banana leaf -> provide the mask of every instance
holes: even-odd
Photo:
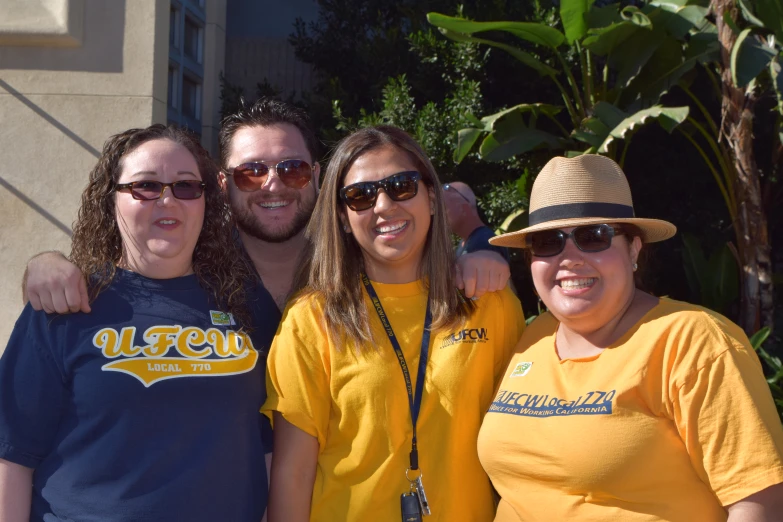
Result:
[[[560,5],[560,15],[564,30],[566,39],[569,45],[574,43],[575,41],[580,40],[587,34],[588,25],[585,19],[585,15],[590,9],[595,0],[561,0]]]
[[[768,45],[753,33],[753,28],[746,28],[739,35],[732,49],[730,58],[732,81],[738,87],[745,87],[760,74],[763,70],[769,66],[771,60],[777,56],[776,50]]]
[[[469,154],[475,143],[485,131],[483,129],[471,128],[466,128],[458,131],[458,142],[453,155],[454,162],[458,164]]]
[[[770,327],[763,327],[752,335],[749,340],[753,349],[758,350],[762,346],[771,333]]]
[[[707,261],[700,244],[696,237],[688,233],[683,233],[681,236],[684,247],[682,253],[683,266],[691,296],[694,301],[702,302],[702,289],[709,285],[706,280],[707,268]]]
[[[710,33],[698,33],[691,36],[684,56],[681,51],[681,43],[671,38],[667,38],[650,59],[647,65],[631,83],[622,95],[620,105],[628,110],[633,110],[648,107],[658,103],[661,97],[680,81],[682,77],[700,63],[705,64],[719,59],[720,46],[716,34]]]
[[[561,111],[562,107],[541,103],[521,104],[488,116],[478,120],[472,115],[467,116],[474,126],[460,130],[458,134],[458,143],[454,153],[455,162],[460,163],[472,149],[478,139],[485,133],[496,134],[485,146],[483,142],[480,151],[484,159],[494,158],[499,155],[506,154],[505,150],[517,150],[521,152],[513,152],[509,157],[522,152],[526,152],[543,144],[556,147],[559,143],[558,138],[548,133],[533,128],[524,122],[521,115],[529,113],[535,118],[541,115],[553,117]],[[522,136],[513,136],[517,131],[522,132]],[[489,154],[489,158],[483,156]]]
[[[489,131],[495,130],[495,124],[500,120],[516,112],[522,114],[530,112],[537,116],[541,114],[547,115],[553,117],[561,111],[563,107],[542,103],[534,103],[532,104],[520,104],[491,115],[483,117],[481,121],[484,125],[484,130]]]
[[[439,28],[440,32],[449,39],[460,42],[466,42],[484,44],[504,50],[526,65],[534,69],[542,75],[549,76],[555,76],[558,71],[539,60],[529,53],[513,46],[490,40],[474,37],[469,35],[443,28]]]
[[[783,2],[780,0],[753,0],[755,14],[763,23],[765,27],[773,33],[779,42],[783,42]]]
[[[595,27],[591,24],[599,24],[605,21],[604,17],[593,16],[588,18],[592,28],[587,31],[589,35],[583,41],[583,46],[598,56],[604,56],[610,53],[640,29],[649,30],[653,27],[649,18],[635,7],[627,7],[622,11],[618,13],[619,18],[608,26]],[[601,10],[602,14],[611,12]],[[603,9],[613,9],[609,7]]]
[[[558,137],[544,131],[522,125],[514,126],[513,132],[510,128],[503,134],[495,132],[489,134],[481,144],[479,151],[483,159],[490,161],[502,161],[523,153],[545,146],[552,148],[561,148],[561,143]]]
[[[607,153],[611,142],[617,139],[626,139],[641,126],[648,123],[652,119],[657,121],[666,131],[671,133],[675,127],[683,122],[688,117],[689,107],[666,107],[658,105],[630,114],[618,122],[619,116],[624,113],[615,107],[605,102],[599,102],[594,109],[594,118],[598,119],[611,130],[604,136],[599,136],[602,140],[600,145],[596,149],[598,153]]]
[[[739,297],[739,269],[735,258],[728,245],[726,244],[711,255],[707,265],[707,272],[710,282],[707,288],[703,288],[703,293],[707,294],[708,300],[706,305],[721,313],[726,313],[728,306]]]
[[[479,32],[498,30],[508,32],[528,42],[553,48],[560,46],[565,40],[565,35],[556,29],[547,25],[529,22],[514,22],[508,21],[486,22],[478,22],[431,12],[426,15],[429,23],[439,28],[468,35]]]
[[[615,82],[615,88],[622,89],[628,86],[633,79],[638,75],[665,39],[665,33],[661,31],[637,30],[620,46],[613,50],[607,59],[610,66],[617,71],[617,78]]]
[[[495,231],[498,235],[519,230],[526,227],[528,223],[526,212],[524,209],[520,209],[513,212],[509,215],[506,218],[496,231]]]
[[[776,57],[776,58],[771,61],[769,66],[773,89],[776,93],[778,102],[777,107],[778,112],[783,116],[783,52]],[[783,139],[780,140],[783,144]]]

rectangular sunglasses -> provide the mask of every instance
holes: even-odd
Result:
[[[550,257],[558,255],[564,250],[567,241],[569,237],[581,252],[594,253],[600,252],[610,248],[613,237],[625,233],[620,227],[614,227],[607,224],[596,224],[579,226],[575,228],[569,233],[557,229],[534,232],[526,236],[526,245],[535,257]]]
[[[121,184],[116,184],[115,188],[117,191],[129,189],[132,197],[136,200],[156,200],[161,198],[166,187],[169,187],[175,198],[182,200],[192,200],[200,198],[204,191],[205,183],[197,180],[181,180],[169,183],[147,180],[142,180]]]
[[[260,162],[253,162],[240,164],[229,171],[225,171],[226,175],[232,176],[238,189],[245,192],[253,192],[259,190],[266,184],[270,170],[274,169],[277,175],[286,187],[297,189],[301,189],[307,186],[311,181],[314,167],[305,161],[296,159],[283,160],[272,167]]]
[[[373,207],[377,200],[378,190],[382,188],[392,201],[402,201],[410,199],[416,196],[418,191],[418,182],[421,178],[421,173],[414,171],[406,171],[392,175],[381,180],[356,183],[340,188],[340,196],[343,201],[351,210],[358,211],[365,210]]]

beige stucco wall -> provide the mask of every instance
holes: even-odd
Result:
[[[4,349],[16,319],[22,308],[20,283],[27,260],[39,251],[53,249],[69,252],[71,224],[76,216],[80,195],[104,141],[111,135],[131,127],[166,121],[169,0],[0,0],[0,173],[0,318],[0,350]]]

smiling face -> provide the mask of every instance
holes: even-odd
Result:
[[[431,221],[431,213],[435,199],[434,192],[420,180],[417,196],[403,201],[394,201],[380,188],[374,207],[360,211],[352,211],[341,202],[341,221],[347,226],[361,249],[367,274],[372,280],[387,283],[403,283],[418,280],[419,267],[423,256]],[[399,172],[420,170],[408,152],[391,145],[385,145],[362,154],[353,162],[340,187],[360,182],[381,180]]]
[[[277,243],[286,241],[300,234],[308,223],[316,201],[318,178],[320,167],[316,163],[311,183],[302,189],[288,188],[272,169],[262,188],[254,192],[244,192],[239,190],[231,177],[226,181],[232,210],[240,230],[248,235],[266,242]],[[313,161],[300,131],[292,124],[282,123],[265,126],[248,126],[238,129],[231,140],[228,164],[230,168],[244,163],[259,162],[271,167],[286,159],[299,159],[313,165]]]
[[[600,252],[591,253],[583,252],[575,246],[572,239],[567,240],[564,250],[554,257],[532,257],[531,272],[536,290],[549,311],[561,322],[567,326],[584,331],[594,331],[606,324],[625,310],[633,298],[635,290],[633,275],[633,265],[637,260],[642,244],[639,238],[635,237],[630,242],[627,236],[619,235],[614,237],[610,248]],[[562,228],[563,232],[570,233],[574,228]]]
[[[120,266],[151,278],[162,279],[185,275],[192,272],[192,256],[203,225],[205,206],[204,196],[194,200],[181,200],[174,197],[170,187],[166,187],[160,199],[146,201],[133,199],[129,189],[116,192],[116,219],[122,240],[123,252]],[[145,142],[123,158],[118,183],[128,183],[141,180],[169,183],[181,180],[202,180],[195,158],[185,147],[170,140],[158,139]]]

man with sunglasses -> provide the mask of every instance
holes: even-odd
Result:
[[[319,189],[320,164],[315,160],[319,155],[319,142],[310,126],[309,118],[302,110],[284,102],[263,97],[252,105],[245,105],[222,121],[219,134],[220,162],[224,190],[228,192],[232,211],[237,223],[237,233],[264,286],[281,310],[294,287],[301,256],[309,250],[304,232],[313,210]],[[81,273],[58,252],[47,252],[32,259],[28,264],[23,293],[35,309],[61,313],[90,311],[85,281]],[[507,261],[487,244],[485,249],[459,258],[457,283],[467,297],[475,297],[505,287],[510,275]]]
[[[304,234],[316,201],[319,187],[320,164],[314,160],[319,156],[319,143],[304,112],[294,106],[275,100],[264,98],[252,105],[243,107],[223,120],[219,134],[221,171],[237,225],[238,236],[265,286],[282,310],[292,289],[301,254],[307,250],[307,241]]]
[[[465,254],[483,250],[493,250],[508,260],[509,256],[507,249],[489,244],[489,239],[496,236],[494,231],[484,223],[479,215],[475,195],[472,190],[467,184],[458,181],[444,184],[444,196],[449,224],[453,233],[462,238],[457,247],[456,254],[458,258]]]

